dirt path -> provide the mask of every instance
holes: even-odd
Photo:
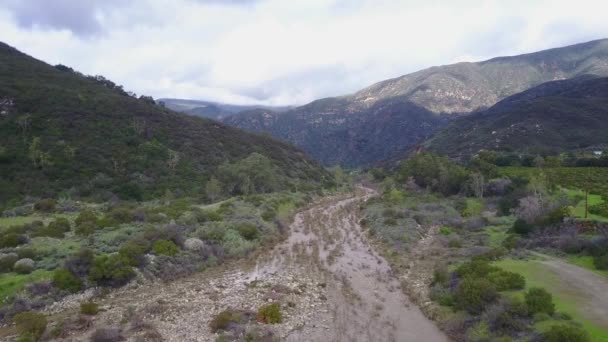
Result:
[[[244,334],[245,329],[263,329],[283,341],[447,341],[445,335],[412,304],[400,287],[400,280],[394,275],[385,259],[373,250],[359,224],[359,205],[374,194],[372,189],[360,188],[350,197],[330,197],[295,215],[288,239],[267,252],[255,262],[243,262],[204,272],[168,284],[144,282],[112,292],[99,302],[103,311],[95,318],[94,327],[106,326],[120,327],[129,340],[137,340],[151,331],[133,331],[142,327],[151,327],[166,341],[214,341],[218,335],[210,332],[209,323],[214,316],[228,308],[254,312],[262,305],[269,302],[280,302],[285,320],[280,324],[264,326],[254,322],[245,327],[236,327],[233,334]],[[66,317],[75,316],[80,302],[86,299],[82,294],[58,304],[49,310],[49,314]],[[88,341],[94,328],[75,332],[65,337],[65,341]],[[136,325],[124,322],[134,321],[132,316],[137,316]]]
[[[289,341],[447,341],[446,337],[421,312],[402,292],[399,280],[392,272],[386,260],[373,250],[366,238],[359,223],[359,204],[373,195],[373,190],[361,187],[355,197],[318,206],[298,214],[292,224],[290,238],[276,249],[266,260],[261,260],[253,277],[279,272],[282,268],[294,266],[325,279],[329,312],[319,318],[324,324],[312,322],[300,330],[292,332],[285,339]]]
[[[557,276],[561,283],[565,287],[569,289],[568,293],[576,299],[579,307],[584,307],[586,310],[581,310],[581,314],[588,320],[596,324],[601,327],[608,329],[608,289],[608,279],[583,268],[553,257],[542,254],[535,254],[544,259],[537,262],[544,265],[553,273]]]

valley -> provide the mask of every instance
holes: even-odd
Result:
[[[183,342],[451,341],[458,342],[608,342],[608,38],[572,44],[572,38],[548,39],[546,43],[519,42],[518,48],[477,50],[457,42],[433,46],[446,62],[485,55],[477,61],[430,66],[439,59],[413,58],[407,68],[399,62],[406,56],[374,61],[383,40],[359,42],[367,34],[346,32],[355,40],[360,59],[332,56],[337,35],[321,48],[311,49],[298,19],[288,25],[300,33],[277,41],[263,39],[286,29],[277,23],[291,13],[268,17],[266,8],[274,1],[194,1],[184,6],[183,22],[200,21],[198,16],[214,14],[203,23],[216,28],[195,30],[181,39],[159,33],[141,56],[137,44],[149,44],[148,37],[127,50],[124,43],[109,66],[97,58],[114,42],[96,28],[82,36],[51,21],[43,24],[25,21],[12,28],[24,37],[52,29],[72,45],[41,56],[55,62],[78,51],[77,59],[94,75],[88,75],[63,64],[49,64],[0,41],[0,341]],[[155,24],[129,26],[120,34],[163,31],[172,12],[151,1],[141,8]],[[392,4],[357,5],[322,6],[324,15],[374,12]],[[238,12],[252,21],[277,19],[276,25],[264,26],[263,34],[237,20],[219,24]],[[136,93],[97,73],[99,69],[157,97]],[[84,22],[112,22],[122,15],[104,16],[106,3]],[[47,46],[30,37],[24,51],[44,52]],[[359,88],[387,71],[408,73]],[[208,38],[225,29],[222,42],[207,51]],[[18,1],[0,12],[10,26]],[[520,54],[487,58],[495,52],[516,51]],[[548,42],[561,42],[564,46],[546,49]],[[391,45],[390,52],[402,51],[401,43]],[[372,32],[379,25],[356,25]],[[235,44],[245,32],[248,44]],[[339,93],[350,88],[350,94],[321,98]]]

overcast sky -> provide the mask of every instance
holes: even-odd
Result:
[[[275,105],[302,104],[318,98],[350,93],[376,82],[431,66],[456,62],[480,60],[496,56],[516,54],[608,37],[608,0],[553,0],[549,1],[517,0],[490,1],[476,0],[413,1],[367,0],[52,0],[0,0],[0,40],[51,64],[65,64],[86,74],[100,74],[139,94],[207,100],[242,104],[255,103]]]

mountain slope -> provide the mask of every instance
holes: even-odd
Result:
[[[168,98],[163,98],[156,101],[161,102],[168,108],[180,112],[191,115],[218,120],[240,112],[259,109],[281,112],[289,109],[291,107],[276,107],[252,105],[235,105],[204,101]]]
[[[64,66],[53,67],[26,55],[7,45],[0,43],[0,190],[0,203],[28,195],[41,196],[54,196],[61,192],[71,196],[84,196],[113,193],[128,198],[147,198],[159,195],[168,190],[180,193],[200,194],[206,182],[222,164],[243,160],[250,156],[266,158],[270,160],[275,188],[282,189],[292,186],[314,186],[328,180],[328,174],[299,149],[265,136],[255,135],[211,121],[174,112],[158,106],[149,98],[137,99],[127,95],[120,87],[100,77],[86,77]]]
[[[484,62],[456,64],[431,68],[375,84],[352,95],[319,100],[279,115],[267,113],[263,126],[258,112],[251,115],[244,114],[224,119],[227,124],[258,132],[268,132],[274,136],[298,145],[322,162],[330,165],[336,163],[351,166],[367,165],[397,155],[402,151],[412,147],[442,127],[448,119],[488,108],[504,98],[548,81],[571,78],[588,74],[608,77],[608,40],[600,40],[518,56],[495,58]],[[367,148],[356,148],[356,142],[363,142]],[[370,134],[370,129],[383,132],[381,134]],[[382,122],[376,118],[385,118]]]
[[[485,111],[457,119],[425,144],[430,150],[455,157],[467,157],[483,149],[557,153],[566,150],[591,147],[597,145],[608,144],[608,78],[581,77],[573,79],[549,82],[507,98]]]

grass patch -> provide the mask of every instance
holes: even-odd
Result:
[[[4,303],[7,299],[13,296],[18,292],[23,289],[26,285],[33,282],[37,282],[43,280],[52,278],[52,272],[44,270],[37,270],[30,274],[24,275],[13,273],[8,273],[0,275],[0,303]]]
[[[508,234],[509,226],[489,226],[485,228],[485,231],[488,235],[488,242],[489,246],[494,248],[502,246],[503,241],[507,238]]]
[[[581,323],[582,327],[589,333],[592,341],[603,342],[608,341],[608,330],[600,327],[586,319],[584,315],[585,308],[579,305],[579,299],[580,295],[562,283],[559,277],[552,272],[546,269],[544,265],[534,260],[522,260],[504,259],[494,263],[495,265],[509,271],[518,273],[522,275],[526,278],[526,289],[532,287],[542,287],[548,290],[552,294],[557,311],[566,313],[571,315],[573,319]],[[513,293],[513,295],[519,296],[524,294],[521,290]],[[547,323],[543,323],[538,326],[541,330]]]
[[[576,204],[572,209],[571,212],[572,215],[578,218],[585,218],[585,200],[583,199]],[[594,205],[603,203],[604,201],[600,195],[594,194],[588,194],[588,205],[589,207]],[[580,197],[585,195],[584,191],[580,190],[572,189],[561,189],[571,198]],[[598,215],[588,213],[588,219],[594,220],[602,222],[608,222],[608,218]]]
[[[598,270],[595,266],[592,256],[578,255],[569,255],[566,259],[571,263],[583,268],[587,269],[599,275],[606,277],[608,277],[608,270]]]

